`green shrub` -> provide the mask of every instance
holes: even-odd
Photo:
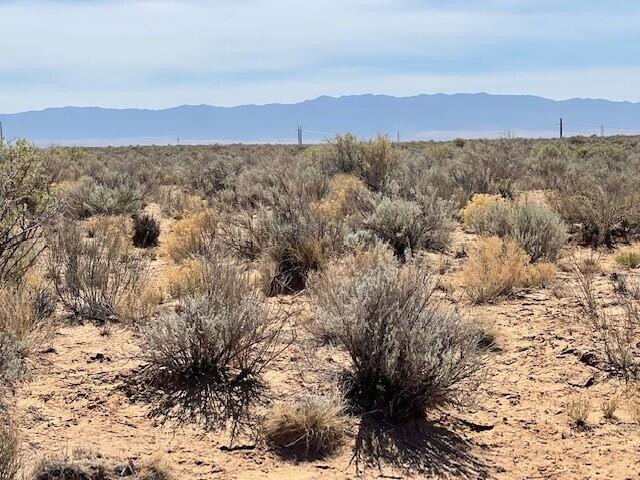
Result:
[[[615,260],[618,264],[627,268],[634,269],[640,267],[640,251],[636,250],[628,249],[624,249],[615,256]]]
[[[401,268],[395,260],[378,247],[375,251],[363,252],[347,258],[327,272],[316,275],[310,283],[310,291],[317,308],[317,324],[322,325],[322,337],[331,339],[350,355],[351,397],[367,410],[379,409],[393,421],[402,421],[424,414],[425,410],[453,403],[467,395],[483,363],[480,348],[480,330],[456,313],[442,309],[433,295],[435,284],[425,272],[412,265]]]

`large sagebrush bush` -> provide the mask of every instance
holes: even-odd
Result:
[[[617,239],[626,237],[639,230],[640,222],[637,205],[640,200],[640,183],[638,179],[638,164],[629,159],[626,153],[621,156],[611,149],[602,150],[586,151],[587,158],[583,159],[579,165],[572,165],[557,188],[551,196],[551,202],[554,208],[569,225],[575,226],[583,242],[594,246],[603,245],[612,246]]]
[[[41,240],[43,233],[43,228],[51,217],[53,201],[50,189],[51,177],[47,172],[41,152],[35,147],[23,140],[11,145],[0,142],[0,282],[19,280],[45,248]]]
[[[270,312],[259,294],[252,288],[246,273],[217,255],[210,255],[203,266],[209,283],[199,294],[182,298],[175,309],[162,312],[157,320],[149,323],[143,330],[143,344],[142,357],[146,363],[147,381],[168,393],[168,409],[172,410],[179,401],[183,402],[182,407],[194,409],[196,418],[205,420],[208,426],[221,427],[229,420],[238,421],[238,417],[249,415],[246,411],[259,392],[250,386],[262,383],[264,370],[287,345],[283,336],[284,318],[278,312]],[[172,391],[186,392],[176,397],[171,396]]]
[[[393,172],[398,166],[400,162],[400,155],[388,138],[383,136],[379,136],[371,140],[360,140],[353,135],[348,134],[339,136],[329,143],[329,148],[322,161],[330,174],[351,174],[359,178],[370,188],[374,191],[382,190]]]
[[[557,214],[547,208],[531,205],[513,205],[511,217],[511,230],[508,235],[516,241],[525,251],[533,262],[540,260],[553,261],[557,259],[567,240],[567,228]]]
[[[148,262],[145,257],[131,249],[126,238],[116,229],[110,228],[109,222],[100,222],[89,239],[80,226],[73,223],[63,223],[49,237],[49,254],[47,260],[48,274],[52,279],[59,298],[67,313],[78,319],[104,322],[108,320],[131,321],[141,320],[149,316],[155,300],[149,287]]]
[[[351,378],[350,396],[368,410],[379,410],[395,422],[422,415],[428,409],[450,404],[462,399],[477,378],[476,374],[482,367],[482,354],[480,348],[480,331],[458,314],[441,307],[434,295],[435,283],[425,271],[412,264],[402,268],[386,248],[378,246],[374,250],[361,252],[345,259],[331,269],[312,278],[310,289],[312,298],[316,306],[316,323],[321,326],[322,337],[331,339],[350,355],[349,371]]]
[[[66,213],[73,218],[82,219],[97,215],[132,215],[139,211],[144,205],[147,195],[146,187],[140,184],[138,180],[131,175],[116,171],[101,171],[95,176],[83,176],[68,190],[63,193],[63,201]]]
[[[448,246],[450,233],[453,229],[452,210],[448,203],[440,199],[434,198],[429,202],[420,203],[397,198],[383,198],[378,204],[374,211],[364,223],[366,227],[391,246],[398,257],[404,258],[406,253],[421,249],[442,250]]]

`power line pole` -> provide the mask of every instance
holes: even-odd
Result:
[[[563,136],[563,119],[561,116],[560,121],[560,137],[562,140]]]
[[[298,145],[301,146],[302,146],[303,142],[303,139],[302,126],[299,125],[298,128]]]
[[[605,135],[605,128],[603,124],[601,127],[601,137],[604,137]]]
[[[400,130],[397,130],[397,142],[399,145],[400,141]]]
[[[0,120],[0,142],[4,140],[3,131],[3,124]]]

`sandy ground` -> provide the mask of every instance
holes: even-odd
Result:
[[[243,435],[231,445],[227,432],[207,433],[198,423],[181,425],[152,416],[149,403],[129,395],[127,387],[140,367],[138,334],[130,328],[113,326],[108,334],[94,325],[64,326],[51,341],[51,347],[31,359],[31,376],[15,392],[15,416],[29,464],[44,456],[63,454],[76,448],[93,449],[109,456],[143,461],[159,455],[172,465],[179,479],[301,479],[400,478],[595,479],[640,479],[640,427],[632,422],[623,401],[614,420],[605,420],[600,411],[601,401],[623,391],[624,384],[588,364],[594,343],[588,328],[580,323],[576,302],[570,292],[571,275],[563,272],[553,288],[523,292],[495,305],[478,307],[462,304],[466,314],[495,326],[497,345],[485,370],[486,378],[467,410],[433,413],[429,423],[387,430],[383,437],[365,421],[353,419],[347,443],[332,457],[300,463],[283,457],[265,444]],[[343,353],[329,347],[318,350],[309,347],[301,324],[308,313],[305,296],[279,299],[290,311],[297,312],[293,325],[299,332],[299,340],[277,359],[267,374],[270,391],[275,400],[287,398],[321,384],[327,373],[345,361]],[[586,429],[573,428],[564,405],[577,394],[588,395],[592,409]],[[610,292],[607,273],[598,282],[604,299]],[[616,270],[610,255],[604,259],[605,270]]]

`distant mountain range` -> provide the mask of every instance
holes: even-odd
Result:
[[[442,139],[457,137],[495,137],[509,134],[517,136],[544,137],[558,135],[560,117],[564,119],[565,135],[600,134],[602,125],[606,134],[640,133],[640,103],[585,99],[557,101],[535,96],[514,95],[478,94],[441,94],[400,97],[381,95],[355,95],[336,98],[325,96],[295,104],[246,105],[233,107],[197,106],[182,106],[160,110],[132,109],[112,109],[92,107],[65,107],[11,114],[0,114],[5,139],[26,138],[41,145],[53,144],[105,145],[187,143],[272,142],[288,143],[297,141],[297,127],[301,124],[305,143],[315,143],[339,133],[350,132],[362,137],[369,137],[381,133],[395,138],[399,131],[401,140]]]

